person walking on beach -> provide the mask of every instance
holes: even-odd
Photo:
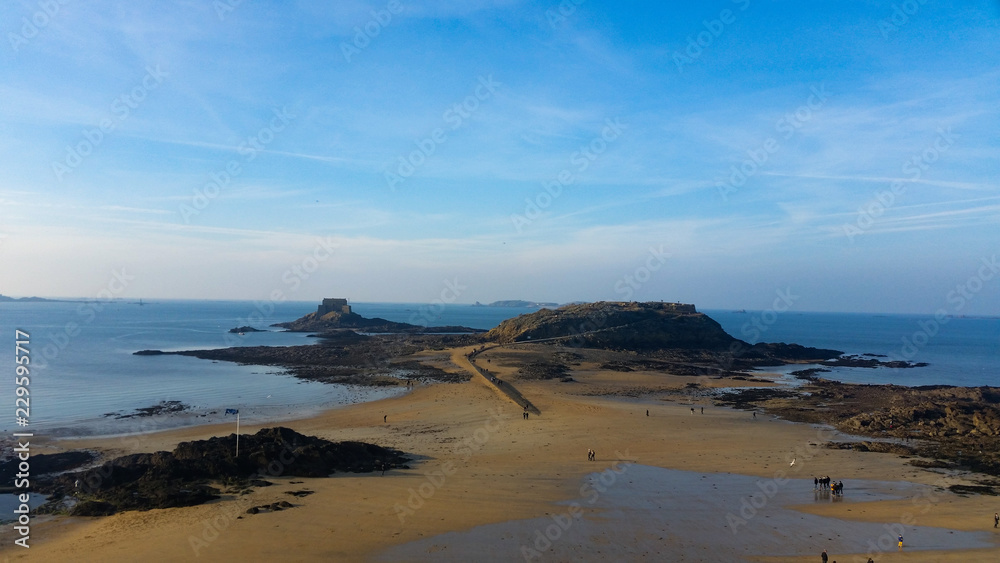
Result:
[[[904,536],[900,535],[898,537],[898,549],[901,550],[903,546],[903,537]]]
[[[704,407],[701,407],[701,414],[704,414]]]
[[[995,521],[994,527],[997,528],[1000,523],[1000,513],[995,513],[994,518],[994,523]]]
[[[827,550],[823,550],[821,557],[822,563],[828,563],[828,555]]]
[[[754,421],[756,418],[756,413],[754,410],[752,414]]]
[[[647,408],[646,413],[647,418],[649,415],[649,411]]]

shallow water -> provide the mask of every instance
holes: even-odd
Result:
[[[812,480],[795,479],[780,483],[768,479],[723,473],[698,473],[638,465],[609,469],[601,472],[589,475],[582,484],[579,498],[554,505],[550,516],[481,526],[466,531],[449,533],[399,546],[382,553],[379,561],[744,561],[760,555],[789,556],[817,555],[825,548],[830,554],[867,553],[881,549],[896,551],[896,535],[902,529],[906,551],[977,548],[997,546],[994,534],[885,523],[852,522],[803,513],[786,508],[791,505],[838,502],[853,503],[878,500],[915,498],[930,491],[930,487],[906,483],[847,480],[843,497],[831,497],[828,492],[815,491]]]
[[[241,365],[182,356],[134,356],[135,351],[146,349],[179,350],[262,345],[269,346],[310,345],[318,341],[303,334],[270,331],[231,335],[228,329],[248,324],[267,330],[269,323],[297,318],[314,305],[287,303],[277,304],[267,317],[250,317],[259,310],[249,302],[223,302],[153,301],[141,307],[125,302],[113,302],[95,311],[83,303],[5,303],[0,306],[0,332],[13,343],[15,328],[30,333],[31,408],[30,429],[53,437],[115,435],[223,421],[226,408],[239,409],[244,423],[259,423],[305,417],[340,405],[376,400],[404,393],[405,389],[366,388],[322,383],[295,378],[280,368]],[[116,418],[164,401],[179,401],[190,408],[189,412],[138,418]],[[13,345],[0,347],[0,364],[13,366]],[[13,378],[0,380],[0,396],[13,397]],[[13,416],[0,427],[3,432],[13,431]]]
[[[15,522],[18,516],[14,511],[20,508],[21,503],[19,498],[19,494],[0,494],[0,524]],[[45,503],[46,496],[38,493],[29,493],[29,500],[28,504],[30,511]],[[32,519],[35,514],[31,514]]]

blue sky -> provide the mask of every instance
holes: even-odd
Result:
[[[998,253],[1000,206],[1000,2],[796,2],[748,0],[689,3],[525,2],[257,2],[81,3],[11,1],[0,6],[0,261],[0,292],[8,295],[95,296],[111,284],[119,297],[311,300],[340,295],[359,301],[466,302],[516,298],[552,301],[616,299],[685,301],[707,308],[768,308],[779,291],[792,291],[799,310],[1000,314],[1000,275],[983,265]],[[127,284],[110,282],[124,268]]]

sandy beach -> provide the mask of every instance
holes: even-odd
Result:
[[[889,525],[903,523],[907,537],[904,549],[875,552],[874,561],[986,561],[1000,556],[1000,533],[993,528],[992,516],[1000,507],[995,497],[957,495],[937,487],[965,481],[908,465],[897,455],[822,448],[834,435],[832,430],[700,403],[661,400],[656,390],[681,389],[694,378],[641,372],[609,372],[585,363],[573,368],[573,382],[516,380],[508,361],[514,351],[500,350],[480,354],[476,364],[512,382],[542,413],[524,420],[522,410],[480,376],[463,383],[420,384],[405,396],[332,410],[315,417],[282,423],[300,432],[339,441],[357,440],[399,449],[414,459],[409,470],[316,479],[272,477],[273,486],[193,507],[121,513],[101,518],[44,517],[33,522],[30,551],[10,546],[11,526],[5,526],[3,556],[13,561],[178,561],[199,558],[216,561],[278,560],[283,561],[466,560],[462,553],[475,541],[476,560],[611,560],[818,561],[823,548],[830,550],[831,561],[866,561],[867,550],[835,551],[838,546],[877,543]],[[212,425],[123,438],[47,442],[44,451],[92,448],[115,454],[169,450],[179,442],[230,434],[233,425]],[[678,506],[668,495],[632,515],[627,504],[657,500],[659,485],[652,486],[656,468],[688,472],[734,484],[716,497],[711,489]],[[452,372],[469,371],[466,349],[420,353],[420,360]],[[842,502],[817,498],[811,484],[813,475],[829,475],[848,484]],[[783,534],[783,521],[821,517],[816,533]],[[939,545],[921,538],[923,528],[941,528],[965,538]],[[637,550],[623,552],[611,549],[629,535],[609,534],[609,530],[642,531]],[[549,548],[537,549],[537,536],[561,520],[568,523]],[[285,500],[295,506],[279,512],[247,515],[246,508]],[[701,555],[686,544],[693,539],[724,551]],[[741,500],[757,498],[766,506],[741,514]],[[697,378],[705,386],[733,386],[747,382]],[[750,531],[773,516],[775,525],[769,535]],[[664,520],[660,532],[650,530],[649,509]],[[720,473],[754,478],[740,486]],[[727,517],[742,518],[752,512],[744,530]],[[698,511],[702,497],[716,509]],[[244,420],[243,434],[260,429]],[[605,503],[612,500],[626,505],[612,511]],[[588,448],[596,451],[596,461],[587,461]],[[313,491],[306,496],[291,496],[293,491]]]

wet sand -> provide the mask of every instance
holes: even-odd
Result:
[[[906,537],[906,552],[995,547],[995,535],[985,531],[964,532],[932,527],[889,524],[880,528],[867,523],[796,511],[789,506],[809,498],[817,506],[844,503],[856,510],[872,501],[908,499],[932,494],[932,487],[905,483],[848,480],[844,496],[831,495],[827,488],[816,490],[812,480],[772,480],[725,473],[697,473],[616,462],[601,471],[585,477],[576,500],[559,502],[546,517],[481,526],[462,532],[454,532],[389,549],[378,557],[378,561],[470,561],[474,560],[639,561],[749,561],[760,555],[815,556],[813,543],[835,553],[862,553],[895,550],[897,534]],[[483,557],[483,545],[490,545],[490,556]]]
[[[98,520],[61,517],[32,523],[31,551],[9,547],[10,530],[4,530],[3,556],[19,561],[190,560],[196,556],[212,561],[285,560],[448,560],[444,555],[474,547],[481,554],[503,554],[534,541],[537,526],[588,496],[580,490],[590,475],[609,468],[621,458],[634,463],[566,534],[579,532],[584,540],[558,543],[569,555],[543,554],[543,560],[648,560],[655,554],[717,552],[762,561],[814,561],[823,549],[858,549],[852,538],[879,538],[884,526],[917,509],[913,526],[970,532],[947,544],[931,531],[912,531],[912,542],[930,551],[904,551],[901,561],[960,561],[997,559],[1000,549],[991,516],[1000,506],[996,497],[962,497],[946,492],[928,496],[930,509],[913,508],[913,485],[891,485],[902,500],[888,500],[858,501],[865,486],[848,487],[844,502],[815,503],[811,490],[799,491],[800,479],[826,474],[849,483],[864,480],[895,480],[935,486],[965,481],[908,466],[899,456],[821,448],[832,433],[814,426],[751,417],[750,413],[706,406],[705,413],[691,413],[689,405],[659,401],[651,394],[634,401],[594,394],[616,387],[633,389],[686,384],[693,379],[641,373],[608,373],[581,365],[574,382],[511,380],[543,413],[524,420],[519,409],[480,378],[463,383],[420,386],[405,396],[343,408],[283,424],[301,432],[335,440],[361,440],[402,450],[417,458],[411,469],[380,475],[340,475],[325,479],[270,478],[276,486],[256,489],[252,494],[195,507],[124,513]],[[57,441],[52,448],[104,448],[119,453],[173,449],[177,442],[232,433],[228,424],[183,429],[122,439]],[[741,496],[753,494],[756,480],[781,476],[797,480],[781,489],[780,497],[730,540],[722,541],[727,514],[739,514]],[[423,360],[459,372],[464,351],[423,353]],[[283,500],[293,502],[294,508],[269,514],[244,515],[245,508]],[[682,488],[686,476],[655,468],[689,472],[707,484]],[[750,532],[752,525],[764,531],[773,517],[782,523],[777,532]],[[506,378],[514,373],[494,360],[489,369]],[[286,492],[305,489],[315,493],[296,499]],[[838,539],[824,536],[826,530],[845,530]],[[597,462],[586,461],[588,447],[597,451]],[[254,433],[260,426],[244,422],[243,432]],[[624,547],[615,547],[621,532],[626,532]],[[879,562],[900,556],[891,553],[874,558]],[[796,531],[785,535],[779,530],[786,525]]]

